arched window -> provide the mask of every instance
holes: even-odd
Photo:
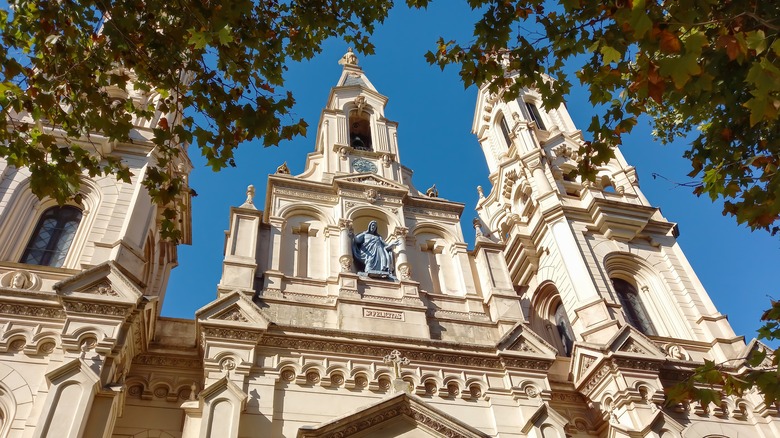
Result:
[[[510,135],[511,131],[507,122],[503,114],[499,114],[498,119],[498,124],[500,127],[507,149],[512,146],[512,140]]]
[[[626,319],[629,324],[644,334],[650,336],[654,336],[657,334],[649,317],[643,305],[636,289],[632,284],[625,280],[618,278],[611,278],[612,282],[620,302],[623,308]]]
[[[535,104],[526,101],[526,107],[528,111],[530,118],[535,122],[538,129],[545,131],[546,129],[539,111]]]
[[[39,220],[21,259],[21,263],[57,267],[62,266],[72,243],[82,217],[81,209],[71,206],[55,206],[44,211]]]
[[[559,303],[554,313],[554,321],[564,350],[562,353],[566,356],[571,356],[574,340],[574,335],[566,314],[563,304]]]
[[[370,124],[368,114],[362,111],[351,111],[349,118],[349,124],[350,128],[349,133],[351,147],[357,150],[372,151],[372,140]]]

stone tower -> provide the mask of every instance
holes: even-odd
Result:
[[[735,335],[725,316],[717,311],[677,243],[678,230],[642,194],[634,167],[628,164],[618,148],[609,162],[599,168],[595,183],[576,177],[582,134],[573,124],[565,105],[545,111],[538,93],[525,89],[516,100],[508,101],[484,87],[479,92],[473,126],[488,164],[492,189],[486,196],[480,189],[477,226],[482,230],[477,239],[501,245],[515,290],[522,299],[526,323],[559,352],[550,376],[552,384],[571,387],[607,424],[609,436],[678,436],[685,428],[684,436],[737,436],[737,429],[727,423],[741,425],[754,413],[748,423],[766,424],[763,434],[777,434],[773,407],[764,405],[760,398],[728,399],[720,406],[659,410],[664,391],[705,359],[737,365],[758,345],[755,341],[746,347],[742,338]]]
[[[177,263],[177,245],[161,238],[159,228],[161,213],[142,184],[147,168],[157,159],[152,140],[152,130],[161,116],[175,121],[174,114],[157,114],[150,120],[135,120],[130,143],[113,142],[94,132],[82,145],[101,155],[120,158],[133,174],[130,183],[119,181],[114,177],[82,177],[80,193],[83,202],[58,206],[54,200],[37,198],[30,192],[30,169],[13,167],[0,158],[0,437],[78,437],[111,436],[114,420],[123,412],[125,396],[124,383],[134,357],[145,353],[154,334],[170,271]],[[179,204],[179,225],[183,244],[190,241],[190,219],[189,189],[185,186]],[[160,95],[120,90],[107,90],[118,99],[132,99],[138,105],[155,104]],[[182,152],[169,170],[186,178],[192,167],[186,154],[186,145],[181,145]],[[64,132],[50,126],[42,128],[65,141]],[[17,123],[32,122],[27,114],[14,114]]]

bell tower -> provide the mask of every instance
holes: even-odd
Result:
[[[31,169],[13,167],[0,158],[0,317],[0,381],[0,436],[109,437],[125,406],[125,380],[135,359],[149,351],[156,330],[170,272],[177,264],[177,245],[161,236],[162,209],[153,202],[142,181],[151,167],[157,164],[158,153],[152,140],[154,128],[164,116],[172,126],[180,120],[176,110],[159,110],[150,118],[135,118],[128,142],[111,141],[98,131],[81,138],[69,138],[61,127],[38,122],[41,129],[62,144],[77,144],[95,156],[119,158],[132,174],[128,182],[109,176],[82,175],[77,201],[59,206],[53,199],[38,199],[30,189]],[[190,192],[186,181],[192,166],[186,152],[188,144],[177,144],[180,153],[164,170],[184,180],[181,195],[176,201],[177,225],[183,244],[190,244]],[[176,108],[175,95],[159,106],[164,97],[157,93],[128,88],[104,90],[120,104],[130,101],[138,107]],[[36,123],[26,113],[11,114],[17,125]]]
[[[525,315],[534,331],[556,347],[563,361],[571,357],[568,367],[576,389],[604,412],[605,418],[630,430],[641,430],[655,413],[655,399],[662,400],[664,367],[676,359],[700,362],[706,358],[719,363],[744,356],[745,343],[734,333],[724,315],[718,313],[677,242],[678,228],[643,196],[635,168],[628,164],[617,147],[611,160],[599,168],[595,182],[583,180],[574,173],[579,161],[578,152],[583,141],[565,106],[545,109],[537,92],[524,89],[517,99],[508,101],[484,87],[479,91],[473,128],[487,160],[492,188],[488,195],[480,195],[477,207],[482,237],[502,247],[513,284],[525,303]],[[633,378],[649,382],[641,396],[652,401],[646,412],[621,390],[630,392]],[[654,365],[637,372],[638,363],[606,360],[621,351],[635,352]],[[614,380],[607,384],[592,376],[605,366],[614,366]]]

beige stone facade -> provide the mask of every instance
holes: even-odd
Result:
[[[411,182],[411,170],[401,164],[396,124],[384,116],[387,98],[376,90],[350,53],[320,119],[315,144],[302,174],[292,176],[285,165],[268,178],[266,200],[255,199],[253,186],[231,211],[218,297],[186,321],[158,316],[168,276],[176,261],[176,247],[159,238],[157,209],[139,183],[153,157],[147,123],[138,123],[133,145],[106,145],[102,152],[120,156],[136,174],[132,183],[84,179],[84,204],[67,209],[33,197],[27,186],[29,171],[0,165],[0,437],[540,437],[780,437],[777,407],[764,405],[759,394],[725,399],[721,406],[663,406],[663,392],[705,359],[736,364],[761,345],[736,336],[724,316],[716,310],[676,242],[676,229],[641,193],[635,171],[616,149],[614,159],[600,170],[595,183],[583,182],[574,175],[581,136],[564,107],[545,112],[532,91],[511,102],[481,89],[472,126],[488,162],[492,189],[480,191],[475,248],[469,249],[460,226],[463,204],[439,198],[434,187],[421,192]],[[388,272],[365,274],[354,256],[355,238],[374,221],[384,242],[394,247]],[[183,244],[189,240],[189,199],[181,199]],[[184,159],[173,168],[186,175],[192,166]]]

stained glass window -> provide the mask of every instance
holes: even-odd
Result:
[[[650,336],[654,336],[657,334],[651,321],[643,305],[635,287],[629,282],[619,278],[613,278],[612,282],[624,311],[627,322],[632,326],[644,334]]]
[[[56,267],[62,266],[83,214],[78,208],[70,206],[48,208],[41,216],[30,240],[21,259],[22,263]]]

